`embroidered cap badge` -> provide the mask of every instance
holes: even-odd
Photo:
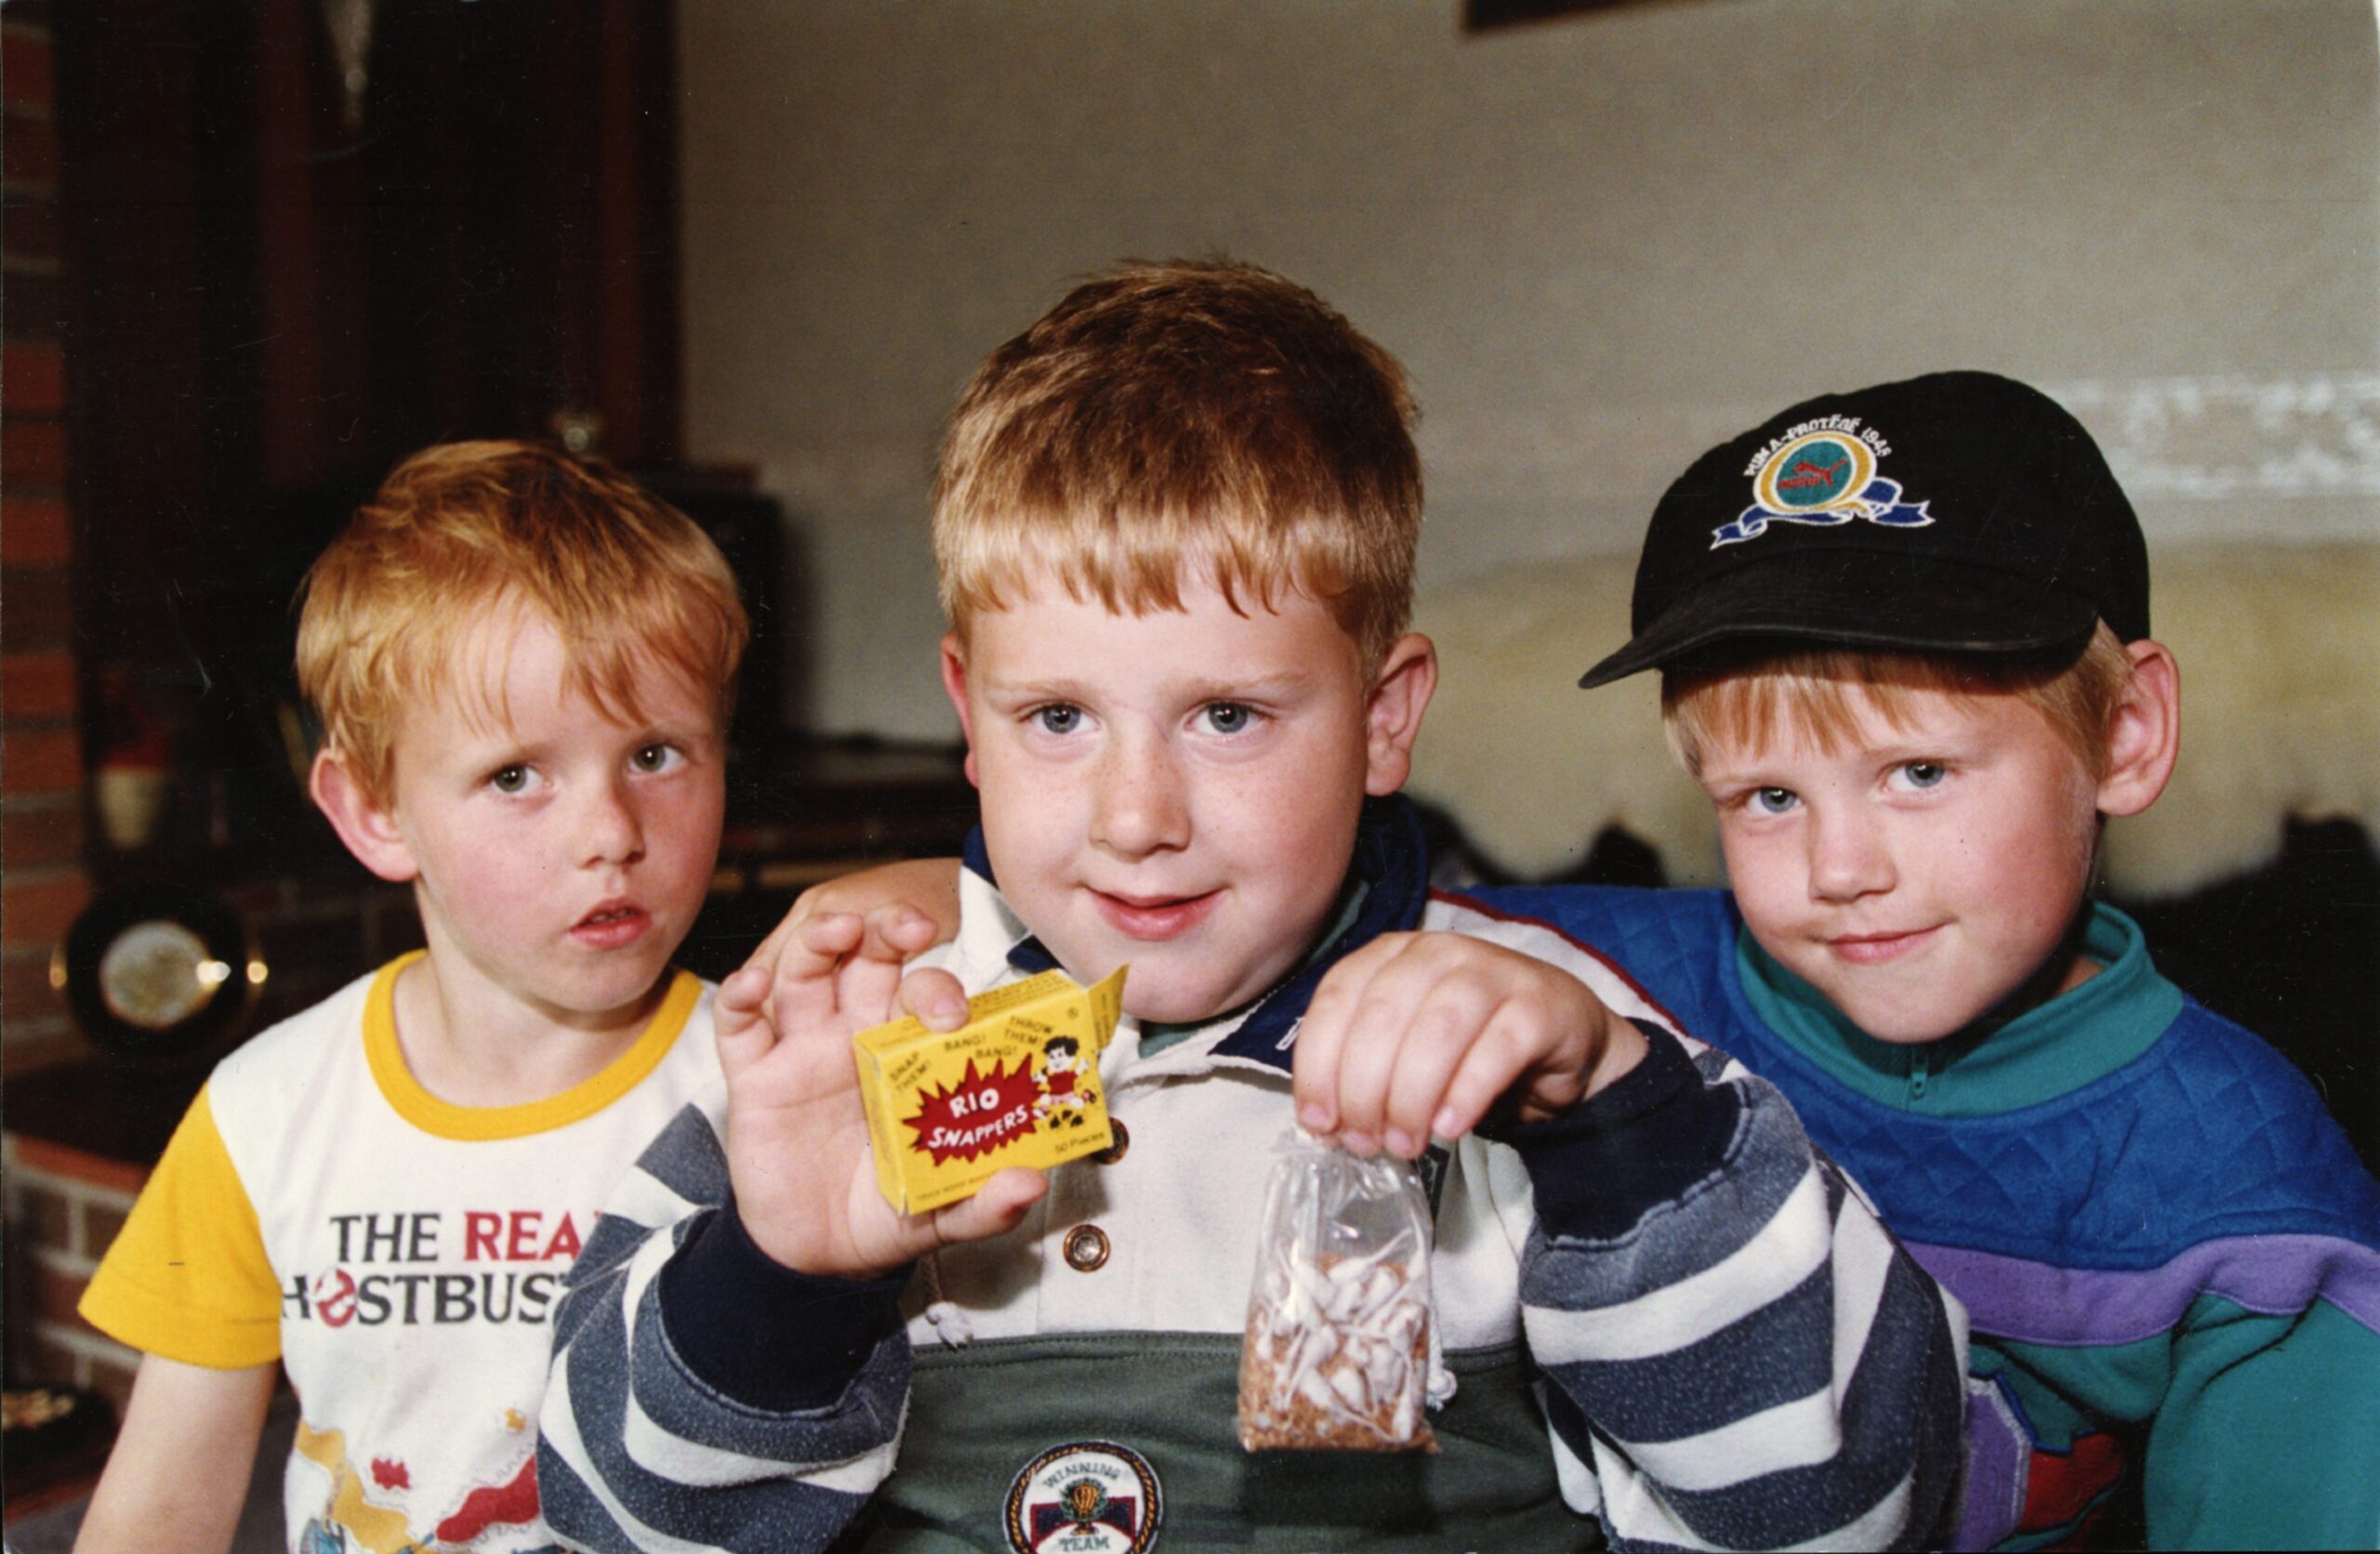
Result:
[[[1878,460],[1890,447],[1872,430],[1857,432],[1853,424],[1811,429],[1797,428],[1761,452],[1750,470],[1755,500],[1737,519],[1714,531],[1713,548],[1759,537],[1775,520],[1830,527],[1861,520],[1894,527],[1918,527],[1933,523],[1927,502],[1904,503],[1900,482],[1876,474]]]

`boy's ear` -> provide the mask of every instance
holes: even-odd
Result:
[[[327,747],[317,753],[310,776],[309,792],[350,852],[379,878],[397,883],[411,881],[419,873],[392,810],[369,797],[345,751]]]
[[[966,668],[963,645],[953,631],[941,639],[941,675],[944,688],[959,717],[967,750],[963,771],[971,784],[979,785],[970,711],[966,691]]]
[[[2124,647],[2133,666],[2109,730],[2109,765],[2097,789],[2096,809],[2107,816],[2138,814],[2155,801],[2171,777],[2178,754],[2180,731],[2178,666],[2171,652],[2157,641],[2143,639]]]
[[[1410,772],[1412,748],[1425,710],[1436,685],[1438,667],[1434,646],[1427,638],[1417,633],[1405,635],[1387,651],[1370,690],[1367,705],[1367,793],[1379,797],[1398,791]]]

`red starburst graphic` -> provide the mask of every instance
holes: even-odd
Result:
[[[1035,1131],[1032,1105],[1038,1092],[1028,1059],[1020,1059],[1012,1072],[996,1063],[987,1073],[980,1073],[972,1059],[956,1086],[919,1090],[920,1112],[906,1123],[918,1132],[912,1149],[931,1154],[937,1166],[953,1159],[972,1160]]]
[[[371,1473],[377,1486],[382,1489],[410,1489],[409,1470],[401,1461],[384,1458],[374,1458],[371,1463]]]

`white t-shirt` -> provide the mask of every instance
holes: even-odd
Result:
[[[290,1547],[350,1547],[382,1554],[427,1544],[508,1554],[553,1547],[537,1507],[535,1424],[548,1367],[550,1313],[562,1281],[616,1179],[681,1107],[720,1076],[707,984],[679,971],[646,1031],[608,1068],[563,1094],[523,1106],[475,1110],[438,1100],[413,1080],[397,1042],[391,994],[403,959],[258,1036],[220,1062],[179,1127],[85,1297],[83,1314],[104,1331],[146,1353],[225,1369],[283,1361],[302,1412],[284,1488]]]

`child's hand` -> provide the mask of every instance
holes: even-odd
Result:
[[[967,1004],[958,981],[944,971],[921,971],[903,980],[902,962],[934,942],[932,920],[906,908],[889,907],[863,918],[843,913],[815,917],[788,930],[773,969],[749,965],[721,983],[714,1020],[728,1086],[727,1153],[738,1212],[752,1241],[777,1262],[806,1272],[858,1278],[879,1276],[945,1243],[984,1238],[1010,1229],[1047,1188],[1042,1173],[1016,1167],[1000,1173],[973,1197],[928,1215],[899,1216],[877,1188],[852,1045],[853,1034],[906,1012],[941,1030],[963,1023]]]
[[[1292,1079],[1301,1126],[1363,1156],[1382,1150],[1408,1159],[1420,1155],[1432,1137],[1452,1139],[1471,1130],[1501,1098],[1512,1093],[1520,1121],[1534,1122],[1555,1116],[1633,1069],[1646,1052],[1645,1036],[1567,972],[1529,956],[1477,939],[1444,932],[1388,934],[1346,957],[1324,978],[1297,1033]]]
[[[895,969],[903,959],[951,938],[951,928],[930,913],[866,886],[844,893],[843,887],[911,868],[912,864],[894,864],[810,889],[740,968],[722,984],[714,1020],[721,1039],[741,1034],[753,1021],[772,1021],[779,1032],[800,1029],[809,1015],[821,968],[818,952],[811,947],[810,931],[827,916],[847,918],[862,931],[838,930],[838,942],[850,941],[838,961],[861,955],[892,955]],[[955,978],[940,972],[920,974],[918,988],[905,994],[901,1013],[914,1014],[936,1029],[955,1029],[964,1019],[967,999]],[[862,904],[819,908],[818,902],[838,900],[840,891]],[[944,861],[926,861],[931,868],[957,867]]]
[[[845,914],[866,918],[883,907],[905,907],[931,920],[933,931],[930,944],[952,940],[959,928],[960,862],[951,858],[929,858],[885,863],[814,885],[800,893],[787,915],[747,959],[746,967],[775,969],[793,934],[805,924],[821,916]]]

